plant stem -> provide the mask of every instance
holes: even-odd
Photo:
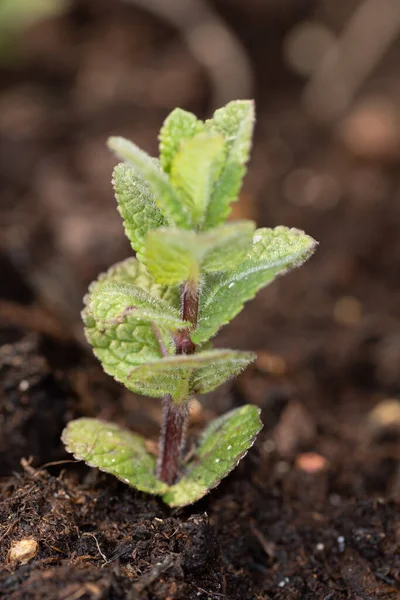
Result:
[[[189,402],[176,403],[169,397],[165,397],[163,403],[164,410],[163,419],[163,423],[160,440],[160,454],[158,466],[158,478],[169,485],[173,485],[178,477],[180,463],[181,453],[185,440],[188,416]]]
[[[182,450],[184,446],[188,419],[190,398],[185,399],[179,402],[174,402],[169,396],[164,399],[164,406],[163,421],[159,446],[159,457],[157,471],[158,478],[169,485],[173,485],[177,481],[179,474]],[[175,337],[176,354],[194,354],[196,347],[190,338],[190,332],[197,322],[198,310],[198,287],[195,283],[188,281],[181,286],[181,318],[192,323],[191,327],[178,331]]]

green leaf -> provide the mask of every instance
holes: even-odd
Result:
[[[253,246],[243,262],[234,270],[218,275],[208,276],[205,281],[204,290],[200,297],[198,326],[191,336],[194,343],[199,344],[209,339],[225,324],[235,317],[241,310],[245,302],[251,299],[262,288],[271,283],[276,276],[285,273],[290,269],[300,265],[311,256],[316,246],[316,242],[302,231],[285,227],[277,227],[273,229],[264,228],[257,230],[253,239]]]
[[[167,485],[156,478],[156,469],[155,458],[146,449],[144,439],[140,436],[113,424],[90,418],[82,418],[70,422],[63,431],[62,438],[68,452],[72,453],[77,460],[82,460],[91,467],[96,467],[105,472],[113,475],[122,481],[141,491],[153,494],[162,494],[169,489]]]
[[[245,166],[249,157],[251,146],[254,123],[254,103],[250,101],[234,101],[229,103],[224,107],[216,111],[212,119],[206,122],[206,130],[222,134],[225,139],[228,151],[224,167],[211,199],[204,224],[204,229],[209,229],[218,225],[225,221],[230,211],[230,204],[237,200],[245,173]]]
[[[70,422],[63,431],[62,438],[68,452],[72,453],[75,458],[114,476],[131,486],[141,491],[162,496],[163,501],[172,507],[185,506],[193,503],[205,495],[221,481],[238,463],[249,450],[262,426],[259,416],[260,409],[247,404],[213,421],[205,430],[199,441],[195,456],[188,464],[183,478],[176,484],[170,487],[156,478],[156,461],[154,456],[147,451],[144,438],[116,425],[96,419],[83,418]]]
[[[133,382],[139,390],[141,385],[145,390],[151,390],[150,396],[161,397],[168,393],[177,402],[184,400],[192,393],[191,377],[199,390],[206,389],[210,391],[234,374],[239,372],[255,359],[254,353],[226,350],[210,350],[191,355],[176,355],[143,364],[132,369],[129,375],[129,380]],[[187,386],[182,387],[182,381],[188,382]],[[139,393],[150,393],[144,391]]]
[[[214,361],[207,365],[195,370],[190,381],[190,389],[193,394],[204,394],[211,391],[229,379],[237,375],[247,367],[252,362],[256,359],[256,354],[249,352],[233,352],[230,357],[227,355],[224,361]]]
[[[252,244],[253,237],[255,230],[255,224],[251,221],[244,220],[228,223],[201,235],[206,240],[210,240],[207,253],[202,261],[201,268],[203,272],[216,272],[235,268],[239,264],[243,261]]]
[[[155,231],[150,231],[147,236],[146,244],[145,259],[147,267],[154,278],[159,284],[168,285],[178,284],[189,279],[197,281],[199,277],[198,250],[195,233],[173,228],[161,228]]]
[[[133,257],[131,257],[114,265],[105,273],[100,274],[97,280],[92,283],[89,288],[89,294],[94,293],[99,286],[112,283],[119,284],[132,284],[156,298],[161,299],[173,307],[179,310],[180,304],[179,288],[176,286],[167,286],[156,283],[154,279],[143,264]]]
[[[202,226],[209,202],[224,163],[226,148],[223,136],[211,132],[209,133],[201,133],[192,138],[181,142],[180,149],[173,159],[171,167],[171,182],[186,206],[188,206],[191,214],[191,222],[193,226]]]
[[[133,367],[144,362],[161,359],[162,348],[171,353],[176,352],[172,336],[168,329],[172,327],[179,305],[179,294],[177,288],[169,288],[158,285],[144,267],[134,257],[116,265],[106,273],[99,276],[98,280],[92,283],[85,301],[87,305],[82,313],[87,340],[92,345],[94,354],[100,361],[105,371],[134,392],[145,393],[141,385],[139,390],[128,377]],[[110,286],[122,286],[133,285],[142,290],[142,311],[152,310],[143,308],[145,298],[150,302],[148,295],[154,296],[154,306],[165,308],[168,323],[167,327],[159,321],[157,328],[149,321],[150,313],[142,314],[128,311],[122,316],[120,311],[126,299],[118,298],[118,302],[109,309],[101,304],[101,293],[104,288],[108,294]],[[93,307],[96,311],[97,321],[92,311]],[[94,307],[91,298],[95,298]],[[139,297],[135,294],[136,302]]]
[[[113,184],[118,205],[118,209],[123,219],[125,232],[131,243],[132,247],[136,252],[139,259],[143,261],[145,240],[148,231],[163,226],[166,222],[157,205],[154,194],[150,191],[149,187],[130,165],[123,163],[119,163],[115,168],[113,172]]]
[[[160,161],[163,169],[166,173],[170,172],[172,162],[179,149],[181,142],[186,139],[190,138],[204,130],[204,123],[198,119],[195,115],[180,108],[176,108],[167,117],[160,131],[159,140]]]
[[[156,200],[157,205],[168,222],[184,229],[190,228],[190,214],[187,206],[185,206],[171,184],[166,174],[160,170],[158,163],[151,157],[131,142],[121,137],[111,137],[108,141],[109,148],[114,151],[117,156],[125,161],[132,166],[141,178],[145,181]]]
[[[145,258],[147,267],[158,283],[170,285],[181,283],[187,280],[199,281],[201,271],[218,271],[233,267],[241,262],[251,246],[255,225],[250,221],[238,221],[221,226],[209,232],[203,233],[198,233],[169,228],[162,228],[149,232],[147,237]]]
[[[259,415],[261,409],[252,405],[245,405],[226,414],[212,422],[206,429],[200,439],[195,456],[187,466],[186,473],[179,482],[169,488],[163,496],[163,500],[172,507],[185,506],[193,503],[198,500],[219,484],[221,480],[232,471],[253,444],[257,435],[262,428],[262,424]]]
[[[129,313],[138,319],[150,321],[174,331],[190,326],[190,323],[182,321],[179,314],[179,310],[169,305],[163,300],[153,297],[136,286],[132,284],[103,283],[97,286],[95,291],[90,296],[89,309],[97,322],[101,322],[101,325],[122,323]]]

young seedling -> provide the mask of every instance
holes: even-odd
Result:
[[[256,229],[254,222],[245,220],[226,223],[231,203],[237,200],[250,150],[254,119],[254,107],[252,101],[235,101],[216,111],[212,119],[202,122],[189,112],[177,108],[168,116],[160,132],[160,158],[155,160],[125,138],[112,137],[107,144],[123,162],[115,167],[113,181],[120,214],[136,256],[115,265],[90,286],[83,313],[86,336],[105,371],[134,392],[163,399],[164,413],[157,460],[148,450],[142,437],[112,424],[85,417],[71,422],[62,434],[67,448],[76,458],[115,476],[139,490],[158,495],[170,506],[185,506],[201,498],[235,467],[251,446],[262,426],[257,406],[245,405],[213,421],[204,431],[191,458],[184,460],[186,430],[191,397],[210,391],[241,371],[255,359],[255,353],[212,348],[211,338],[241,311],[245,302],[280,275],[303,263],[313,252],[317,242],[301,231],[284,227]]]

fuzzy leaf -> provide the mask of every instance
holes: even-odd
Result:
[[[227,357],[225,361],[216,361],[195,370],[190,382],[190,388],[192,393],[197,394],[204,394],[211,391],[229,379],[237,375],[247,367],[252,362],[256,359],[256,354],[249,352],[234,352],[235,355],[230,358]]]
[[[243,261],[247,253],[251,247],[255,228],[255,224],[251,221],[244,220],[229,223],[202,234],[202,237],[206,240],[216,240],[208,245],[210,249],[202,260],[201,269],[205,272],[216,272],[235,268],[239,264]]]
[[[89,309],[98,324],[100,321],[102,325],[122,323],[128,314],[132,314],[136,318],[150,321],[174,331],[190,325],[180,319],[179,313],[178,309],[172,307],[162,300],[154,297],[132,284],[103,283],[97,286],[95,291],[90,296]]]
[[[100,275],[99,279],[91,284],[88,295],[84,298],[87,305],[82,313],[87,340],[92,345],[94,354],[100,361],[105,371],[123,384],[129,389],[138,393],[146,393],[141,385],[140,390],[127,378],[134,366],[142,363],[160,359],[162,355],[160,340],[165,349],[171,353],[175,351],[172,336],[168,330],[171,326],[171,321],[167,327],[160,322],[156,329],[149,319],[149,314],[142,314],[129,311],[123,316],[119,312],[122,307],[121,303],[108,313],[106,307],[102,307],[100,301],[102,289],[109,285],[120,286],[132,285],[139,287],[143,291],[142,301],[150,295],[154,297],[155,306],[166,307],[166,316],[175,320],[179,304],[179,297],[177,288],[169,288],[158,285],[143,266],[136,259],[132,258],[116,265],[105,274]],[[115,321],[115,323],[105,323],[102,319],[96,320],[92,311],[92,296],[96,299],[95,304],[97,317],[107,316],[106,320]],[[142,311],[149,310],[142,307]]]
[[[117,156],[125,161],[132,166],[141,178],[145,181],[156,200],[157,205],[168,222],[184,229],[190,228],[190,214],[187,206],[185,206],[171,184],[167,175],[160,168],[157,162],[133,143],[126,139],[121,137],[111,137],[108,141],[109,148],[114,151]]]
[[[68,452],[72,453],[77,460],[82,460],[88,465],[115,476],[122,481],[141,491],[153,494],[163,494],[168,489],[167,485],[156,478],[155,457],[148,452],[145,446],[144,439],[140,436],[113,424],[90,418],[82,418],[70,422],[63,431],[62,438]]]
[[[206,130],[222,134],[227,144],[227,155],[224,167],[209,204],[204,224],[204,229],[209,229],[218,225],[225,221],[230,211],[230,204],[237,200],[245,173],[245,166],[249,157],[251,146],[254,123],[254,105],[252,101],[234,101],[229,103],[224,107],[216,111],[212,119],[206,122]]]
[[[285,227],[277,227],[273,229],[262,228],[256,231],[253,241],[253,245],[245,259],[236,269],[219,275],[209,275],[205,282],[204,291],[200,297],[198,326],[191,336],[192,340],[197,344],[204,342],[214,335],[225,324],[235,317],[241,310],[245,302],[252,298],[262,288],[271,283],[276,276],[284,273],[290,269],[300,265],[311,256],[316,246],[316,242],[302,231]]]
[[[148,186],[138,175],[132,166],[124,163],[119,163],[115,168],[113,174],[113,184],[118,205],[118,209],[123,219],[125,232],[131,243],[132,247],[136,252],[139,259],[143,260],[145,240],[148,231],[167,224],[156,203],[155,196],[150,190]]]
[[[169,488],[163,496],[163,500],[172,507],[185,506],[193,503],[198,500],[219,484],[221,480],[232,471],[253,444],[257,435],[262,428],[262,424],[259,415],[261,409],[252,405],[245,405],[226,414],[212,422],[206,429],[200,439],[195,456],[187,466],[186,473],[179,482]]]
[[[210,132],[198,134],[194,137],[181,142],[179,151],[173,159],[171,167],[171,182],[186,206],[190,207],[192,225],[201,227],[214,189],[224,164],[226,148],[223,136]]]
[[[168,393],[177,403],[192,393],[191,377],[195,382],[199,389],[212,390],[231,376],[243,370],[255,357],[254,353],[228,350],[210,350],[191,355],[177,355],[153,361],[133,368],[129,376],[129,380],[135,383],[137,390],[142,386],[152,392],[144,391],[138,393],[145,393],[160,398]],[[188,385],[182,389],[182,381],[187,381]]]
[[[166,173],[170,172],[172,162],[179,149],[181,142],[186,139],[190,138],[204,130],[204,123],[198,119],[195,115],[180,108],[175,108],[168,116],[165,120],[160,132],[159,141],[160,160],[163,169]]]
[[[147,236],[145,256],[146,264],[148,269],[154,278],[159,284],[168,285],[178,284],[186,280],[191,279],[198,280],[199,274],[199,267],[197,258],[198,252],[198,248],[196,244],[196,234],[193,232],[170,228],[161,228],[157,230],[149,232]]]
[[[89,288],[89,293],[92,294],[101,286],[108,284],[132,284],[136,286],[153,297],[158,298],[163,300],[174,308],[179,310],[180,305],[179,288],[175,286],[164,286],[157,283],[145,267],[136,258],[132,257],[115,264],[105,273],[100,274],[97,280],[92,283]],[[87,296],[84,302],[88,302]]]
[[[201,270],[212,272],[232,268],[241,262],[250,248],[255,227],[252,221],[238,221],[221,226],[209,232],[203,233],[198,233],[169,228],[161,228],[148,233],[146,245],[146,265],[156,281],[161,284],[173,285],[187,280],[199,281]]]

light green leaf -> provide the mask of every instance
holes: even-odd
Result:
[[[196,242],[197,238],[195,233],[178,229],[168,228],[162,228],[148,233],[146,242],[145,259],[147,267],[154,278],[159,284],[168,285],[178,284],[186,280],[192,280],[197,281],[199,277],[198,248]]]
[[[139,259],[143,260],[145,240],[146,235],[148,231],[167,224],[156,203],[155,196],[150,190],[147,184],[139,177],[134,168],[129,165],[124,163],[119,163],[115,168],[113,174],[113,184],[118,205],[118,209],[123,220],[125,232],[131,243],[132,247],[136,252]]]
[[[233,469],[249,450],[262,426],[259,416],[260,409],[251,405],[246,405],[228,413],[212,422],[200,438],[195,456],[188,464],[183,478],[176,484],[170,487],[156,478],[156,461],[154,456],[147,451],[144,438],[116,425],[96,419],[83,418],[70,422],[63,431],[62,438],[68,452],[72,453],[75,459],[84,461],[87,465],[98,468],[102,471],[113,475],[125,483],[141,491],[162,496],[163,501],[172,507],[185,506],[193,503],[205,495],[213,488]]]
[[[162,299],[172,307],[179,310],[180,304],[179,288],[176,286],[167,286],[156,283],[154,279],[143,264],[133,257],[132,257],[115,264],[105,273],[100,274],[97,280],[92,283],[89,288],[89,294],[93,293],[101,286],[112,283],[119,284],[132,284],[156,298]],[[87,302],[87,297],[84,301]]]
[[[223,270],[233,267],[241,262],[251,246],[255,225],[250,221],[240,221],[229,223],[206,233],[198,233],[170,228],[162,228],[148,232],[145,257],[147,267],[158,283],[170,285],[181,283],[186,280],[199,281],[201,271],[209,272]]]
[[[160,359],[162,355],[162,348],[171,353],[176,352],[172,336],[168,330],[171,326],[179,307],[179,295],[177,289],[165,287],[158,285],[143,266],[134,257],[116,265],[105,274],[100,275],[99,279],[91,284],[88,295],[84,298],[87,305],[82,313],[87,340],[92,345],[94,354],[100,361],[105,371],[123,384],[129,389],[138,393],[144,393],[142,385],[139,390],[128,377],[133,367],[144,362]],[[167,306],[166,310],[167,320],[171,319],[167,327],[159,321],[157,328],[149,320],[150,313],[142,314],[129,311],[120,318],[120,311],[123,303],[116,304],[114,314],[112,306],[108,314],[106,306],[101,306],[101,290],[110,284],[116,286],[134,285],[143,291],[142,304],[149,294],[154,297],[155,306]],[[110,316],[110,323],[105,323],[103,319],[96,320],[92,312],[91,298],[96,297],[96,317]],[[142,307],[142,311],[151,310]]]
[[[203,239],[210,241],[207,249],[207,252],[202,260],[201,269],[205,272],[216,272],[235,268],[239,264],[243,261],[247,253],[251,247],[255,228],[255,224],[251,221],[244,220],[229,223],[202,234]]]
[[[160,345],[160,338],[165,349],[170,353],[174,351],[172,335],[166,329],[159,326],[156,331],[153,324],[147,320],[138,319],[131,314],[126,315],[122,323],[113,325],[97,323],[89,310],[85,310],[83,314],[86,338],[92,346],[94,354],[101,362],[104,370],[132,391],[145,394],[152,395],[151,390],[146,391],[142,385],[136,386],[136,382],[129,379],[129,374],[135,366],[155,360],[161,359],[163,354]],[[164,394],[168,394],[168,388],[164,388]]]
[[[141,178],[145,181],[156,200],[157,205],[168,222],[184,229],[190,228],[190,214],[187,206],[185,206],[171,184],[167,175],[160,168],[157,162],[151,157],[131,142],[121,137],[111,137],[108,141],[109,148],[114,151],[117,156],[125,161],[132,166]]]
[[[230,211],[230,204],[237,200],[245,173],[245,166],[248,160],[250,152],[255,117],[254,112],[254,103],[250,101],[233,101],[215,112],[213,119],[206,122],[206,130],[222,134],[225,139],[228,150],[225,165],[208,207],[206,218],[204,224],[204,229],[209,229],[218,225],[225,221]]]
[[[113,475],[122,481],[141,491],[153,494],[163,494],[168,489],[168,485],[158,480],[155,474],[156,470],[155,457],[146,450],[144,439],[140,436],[111,423],[107,423],[97,419],[82,418],[70,422],[63,431],[62,438],[68,452],[72,453],[77,460],[82,460],[90,466],[99,468],[100,470]]]
[[[164,172],[169,173],[170,171],[172,162],[179,149],[181,142],[186,139],[190,138],[204,130],[204,123],[198,119],[195,115],[180,108],[175,108],[168,116],[165,120],[160,132],[159,141],[160,160]]]
[[[252,405],[245,405],[226,414],[212,422],[206,429],[200,439],[195,456],[187,466],[186,472],[179,482],[169,488],[163,496],[163,500],[172,507],[185,506],[193,503],[198,500],[219,484],[221,480],[232,471],[253,444],[257,435],[262,428],[262,424],[259,415],[261,409]]]
[[[276,276],[284,273],[290,269],[300,265],[311,256],[316,246],[316,242],[302,231],[285,227],[277,227],[273,229],[262,228],[256,231],[253,241],[253,246],[243,262],[234,270],[218,275],[207,276],[203,292],[200,297],[198,326],[191,336],[194,343],[199,344],[209,339],[225,324],[235,317],[241,310],[245,302],[252,298],[262,288],[271,283]]]
[[[171,167],[171,182],[185,205],[189,207],[192,226],[201,228],[210,199],[224,164],[226,148],[223,136],[210,132],[208,133],[201,133],[189,139],[184,140],[180,145],[180,149],[173,159]]]
[[[98,325],[100,321],[102,327],[108,323],[113,324],[122,323],[129,314],[138,319],[150,321],[174,331],[190,326],[190,323],[182,321],[179,314],[179,310],[171,306],[163,300],[154,297],[132,284],[103,283],[97,286],[93,293],[90,295],[89,308]]]
[[[229,379],[237,375],[247,367],[252,362],[256,359],[256,354],[249,352],[232,352],[232,356],[228,357],[223,361],[216,361],[195,370],[190,381],[190,389],[193,394],[204,394],[211,391]]]
[[[178,402],[187,398],[192,392],[191,377],[195,381],[197,388],[210,390],[215,388],[232,375],[240,371],[256,358],[253,353],[228,350],[210,350],[191,355],[176,355],[143,364],[132,369],[129,376],[129,380],[135,383],[136,387],[144,386],[147,390],[151,389],[151,396],[160,397],[166,394],[165,388],[173,399]],[[182,381],[189,382],[187,386],[182,387]],[[208,367],[208,372],[203,371]]]

